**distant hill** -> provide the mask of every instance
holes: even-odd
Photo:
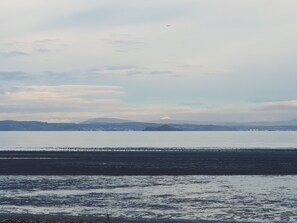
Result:
[[[97,119],[92,119],[79,123],[53,123],[33,121],[18,121],[10,120],[0,121],[0,131],[297,131],[297,119],[289,121],[269,122],[231,123],[209,124],[192,124],[172,123],[168,124],[160,123],[135,122],[123,119],[103,118],[95,118]]]
[[[153,124],[139,122],[111,123],[105,122],[91,123],[93,122],[87,123],[52,123],[33,121],[20,121],[7,120],[3,121],[0,121],[0,131],[141,131],[150,125],[156,126]]]
[[[78,126],[74,123],[52,123],[33,121],[20,121],[7,120],[3,121],[0,121],[0,131],[67,131],[84,130]]]
[[[148,127],[144,128],[144,131],[182,131],[182,129],[174,127],[175,126],[168,125],[164,124],[166,125],[162,125],[155,127]]]
[[[133,122],[130,120],[121,119],[113,118],[92,118],[94,119],[89,119],[85,121],[81,122],[81,124],[90,124],[105,123],[122,123]]]

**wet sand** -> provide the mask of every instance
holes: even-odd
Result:
[[[50,215],[41,215],[19,214],[15,215],[9,214],[0,214],[0,222],[3,223],[109,223],[106,217],[83,216],[70,216]],[[140,219],[117,218],[110,217],[110,223],[237,223],[234,221],[219,221],[197,220],[176,220],[156,219],[144,219],[138,218]],[[240,222],[243,223],[248,223],[246,222]]]
[[[163,151],[57,151],[0,151],[0,175],[115,175],[213,175],[293,175],[297,174],[297,150],[249,149],[251,150],[225,150]]]

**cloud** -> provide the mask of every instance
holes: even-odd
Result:
[[[27,87],[40,85],[42,86],[47,85],[51,86],[58,85],[65,85],[65,83],[73,85],[80,84],[93,84],[94,79],[91,75],[89,76],[90,80],[88,83],[85,83],[84,78],[85,73],[79,72],[38,72],[16,71],[0,71],[0,77],[2,88],[4,87],[9,90],[9,87],[13,87],[19,89],[23,88],[24,89]],[[6,83],[9,81],[14,83]],[[5,86],[4,85],[5,82]]]
[[[16,87],[8,91],[0,93],[0,119],[30,120],[57,121],[69,120],[74,121],[96,116],[101,113],[107,114],[113,110],[117,110],[124,105],[121,98],[125,93],[124,89],[118,86],[100,85],[102,86],[90,85],[58,85],[56,86],[38,86]]]
[[[143,74],[146,73],[146,68],[142,67],[132,66],[110,66],[105,68],[96,70],[94,72],[98,75],[114,76],[115,75],[127,75],[127,76]]]
[[[0,55],[8,57],[27,56],[34,56],[34,52],[41,53],[49,53],[53,51],[57,51],[69,45],[65,43],[60,40],[61,39],[57,39],[43,38],[45,39],[40,39],[21,41],[16,41],[7,43],[6,46],[10,49],[14,49],[6,52],[0,52]],[[31,52],[32,53],[27,53],[27,52]]]
[[[109,66],[105,68],[108,70],[128,70],[141,69],[145,69],[145,68],[137,66],[129,65],[124,65],[120,66]]]
[[[97,103],[106,102],[105,99],[109,97],[119,96],[124,94],[124,90],[120,87],[116,86],[107,86],[85,85],[61,85],[57,86],[34,86],[22,87],[16,90],[9,92],[5,92],[3,95],[5,98],[14,101],[30,101],[41,102],[64,103],[77,103],[81,104],[90,103]]]
[[[169,70],[156,70],[144,67],[138,66],[110,66],[102,69],[94,70],[92,72],[98,75],[109,76],[118,76],[116,75],[125,76],[144,75],[149,75],[147,76],[154,75],[160,75],[173,76],[174,74],[175,73]]]
[[[293,110],[297,111],[297,100],[292,100],[288,101],[278,101],[265,103],[257,108],[257,109],[267,111],[278,111]]]
[[[137,41],[127,40],[116,40],[112,41],[112,45],[113,44],[117,46],[136,46],[144,44],[144,42]]]
[[[45,38],[47,39],[39,39],[32,42],[32,44],[37,45],[50,45],[59,43],[60,40],[58,39],[51,39]]]
[[[165,121],[171,120],[171,117],[169,116],[164,116],[159,119]]]
[[[45,46],[52,45],[59,45],[61,44],[59,39],[42,38],[42,39],[29,40],[23,41],[13,41],[6,44],[9,46],[14,46],[19,47],[28,45],[41,46],[47,45]]]
[[[19,103],[14,105],[8,105],[0,104],[0,118],[4,119],[31,120],[62,120],[81,121],[93,117],[115,117],[143,121],[148,121],[157,120],[163,117],[163,119],[180,120],[199,122],[203,122],[207,121],[214,122],[239,122],[262,121],[274,121],[291,119],[295,118],[296,111],[287,111],[284,113],[272,110],[260,110],[258,109],[260,105],[255,105],[248,107],[238,108],[240,107],[195,108],[188,106],[177,106],[173,105],[167,106],[136,106],[112,99],[108,100],[103,100],[98,104],[88,101],[85,103],[69,102],[68,99],[59,104],[51,101],[47,101],[43,104],[41,103],[35,104],[30,101],[30,104],[23,104]]]
[[[68,116],[68,113],[76,112],[80,112],[81,114],[86,113],[95,112],[103,112],[109,110],[109,111],[113,109],[122,105],[124,103],[118,99],[99,99],[97,100],[80,102],[66,101],[61,102],[43,101],[10,101],[7,103],[0,104],[0,113],[5,114],[30,114],[34,117],[34,114],[45,114],[60,113],[64,113],[64,117]]]
[[[145,43],[140,41],[130,40],[124,39],[120,39],[122,40],[112,40],[111,43],[114,47],[116,52],[127,52],[131,50],[136,50],[141,48]]]
[[[35,52],[44,53],[48,53],[52,51],[53,50],[48,49],[40,48],[35,50],[37,51]]]
[[[30,112],[26,113],[20,112],[12,112],[4,113],[0,111],[0,120],[15,120],[30,121],[34,120],[37,121],[58,122],[79,122],[84,121],[90,118],[91,117],[98,117],[99,112],[89,112],[71,111],[66,112],[68,113],[62,112],[57,111],[55,112],[36,112],[34,113]]]
[[[174,73],[173,72],[168,70],[153,70],[155,71],[150,71],[150,74],[153,75],[162,75],[166,74],[170,75]]]
[[[4,57],[24,57],[29,56],[31,55],[27,53],[22,51],[9,51],[7,52],[0,52],[0,55]]]
[[[63,48],[69,46],[69,44],[68,44],[63,41],[59,39],[52,39],[47,38],[43,39],[38,39],[27,43],[27,45],[30,45],[34,47],[38,47],[38,49],[54,49]]]
[[[0,72],[0,80],[4,81],[19,80],[29,79],[30,78],[28,74],[24,72],[18,71],[15,71],[11,72]]]
[[[84,111],[84,117],[88,109],[95,113],[118,116],[126,114],[144,118],[168,116],[175,118],[216,119],[240,119],[284,118],[293,116],[295,107],[294,98],[297,94],[296,81],[296,71],[297,3],[292,0],[259,0],[240,1],[236,0],[213,1],[203,0],[155,0],[138,2],[131,0],[104,0],[100,1],[88,0],[83,1],[63,0],[42,1],[36,0],[10,0],[0,2],[1,28],[0,59],[1,71],[23,71],[27,73],[15,72],[0,72],[0,103],[19,105],[20,110],[43,111],[42,106],[52,112],[67,111]],[[116,93],[88,92],[73,85],[124,86]],[[108,103],[115,104],[123,100],[127,103],[126,107],[122,105],[103,112]],[[276,101],[269,103],[258,103],[270,101]],[[234,106],[228,110],[228,106]],[[210,110],[206,108],[218,108]]]
[[[104,1],[96,2],[92,1],[92,3],[84,5],[84,6],[88,5],[90,7],[85,7],[80,10],[74,11],[58,18],[49,25],[52,27],[73,27],[80,28],[95,27],[99,28],[106,27],[131,26],[135,26],[149,24],[157,24],[161,22],[165,23],[180,18],[187,16],[190,10],[185,10],[188,8],[186,3],[183,1],[173,1],[161,3],[158,1],[146,1],[139,3],[131,0],[127,0],[120,4],[116,1]]]
[[[145,43],[144,42],[131,40],[121,39],[123,40],[115,40],[111,41],[111,43],[114,47],[114,50],[117,52],[127,52],[131,50],[137,50],[141,48]]]

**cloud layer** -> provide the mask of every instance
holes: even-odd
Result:
[[[48,1],[28,0],[24,2],[12,0],[0,2],[0,119],[43,120],[68,120],[78,121],[92,117],[103,116],[144,120],[154,120],[164,117],[179,119],[242,121],[291,119],[297,117],[296,104],[297,91],[295,85],[297,81],[297,48],[296,44],[297,34],[297,2],[293,0],[251,0],[247,1],[229,0],[222,1],[212,0],[154,0],[137,2],[132,0],[117,1],[113,0],[93,1],[54,0]]]

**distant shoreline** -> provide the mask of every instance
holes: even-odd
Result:
[[[131,175],[152,175],[156,176],[161,175],[297,175],[297,149],[282,150],[276,149],[252,149],[218,150],[204,149],[200,150],[148,151],[60,151],[0,151],[0,175],[106,175],[110,176]]]
[[[93,122],[73,123],[54,123],[35,121],[20,121],[8,120],[0,121],[0,131],[158,131],[226,131],[297,131],[297,120],[294,120],[282,122],[273,122],[267,123],[263,122],[255,123],[205,123],[201,124],[189,123],[161,123],[139,122],[128,121],[122,122],[99,122],[91,123]]]

